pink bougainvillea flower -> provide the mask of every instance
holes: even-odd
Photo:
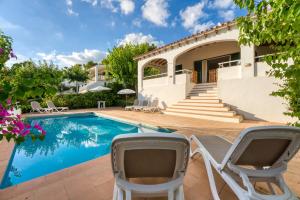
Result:
[[[41,131],[42,129],[42,127],[37,123],[35,123],[34,128]]]
[[[10,98],[7,99],[7,104],[10,105],[11,105],[12,102]]]
[[[4,49],[2,48],[0,48],[0,55],[4,53]]]

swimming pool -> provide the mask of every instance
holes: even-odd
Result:
[[[165,129],[155,129],[122,122],[103,117],[101,117],[91,113],[92,114],[84,114],[68,115],[51,117],[33,118],[29,119],[30,124],[37,122],[43,127],[47,133],[45,140],[32,142],[30,139],[15,147],[13,152],[5,174],[1,183],[0,188],[4,188],[24,182],[80,163],[103,156],[109,153],[112,140],[116,135],[128,133],[137,133],[150,131],[171,132],[171,130]]]

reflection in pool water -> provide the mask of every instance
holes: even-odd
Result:
[[[128,133],[138,133],[142,131],[154,131],[150,129],[120,122],[90,114],[88,115],[73,115],[57,117],[39,118],[30,119],[31,124],[37,122],[44,128],[47,133],[45,140],[41,141],[37,140],[34,142],[27,140],[23,143],[15,148],[5,175],[2,181],[0,188],[3,188],[33,179],[50,173],[68,167],[99,157],[109,153],[112,140],[116,135]],[[168,129],[160,129],[159,132],[170,132]]]

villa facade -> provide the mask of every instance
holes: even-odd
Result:
[[[278,97],[270,96],[271,92],[278,89],[278,80],[266,74],[271,69],[266,63],[261,61],[263,56],[272,53],[271,49],[266,46],[261,46],[257,47],[253,45],[245,46],[238,44],[239,31],[235,22],[229,22],[221,25],[161,47],[135,58],[138,62],[138,85],[139,99],[159,99],[161,106],[166,114],[178,115],[182,116],[231,122],[239,122],[243,119],[255,119],[278,122],[286,122],[291,119],[283,114],[286,110],[286,106],[282,99]],[[148,67],[154,67],[160,69],[160,74],[149,76],[144,76],[144,69]]]

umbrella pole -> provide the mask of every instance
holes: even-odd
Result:
[[[127,95],[126,93],[125,98],[126,98],[125,103],[125,108],[127,105]]]

